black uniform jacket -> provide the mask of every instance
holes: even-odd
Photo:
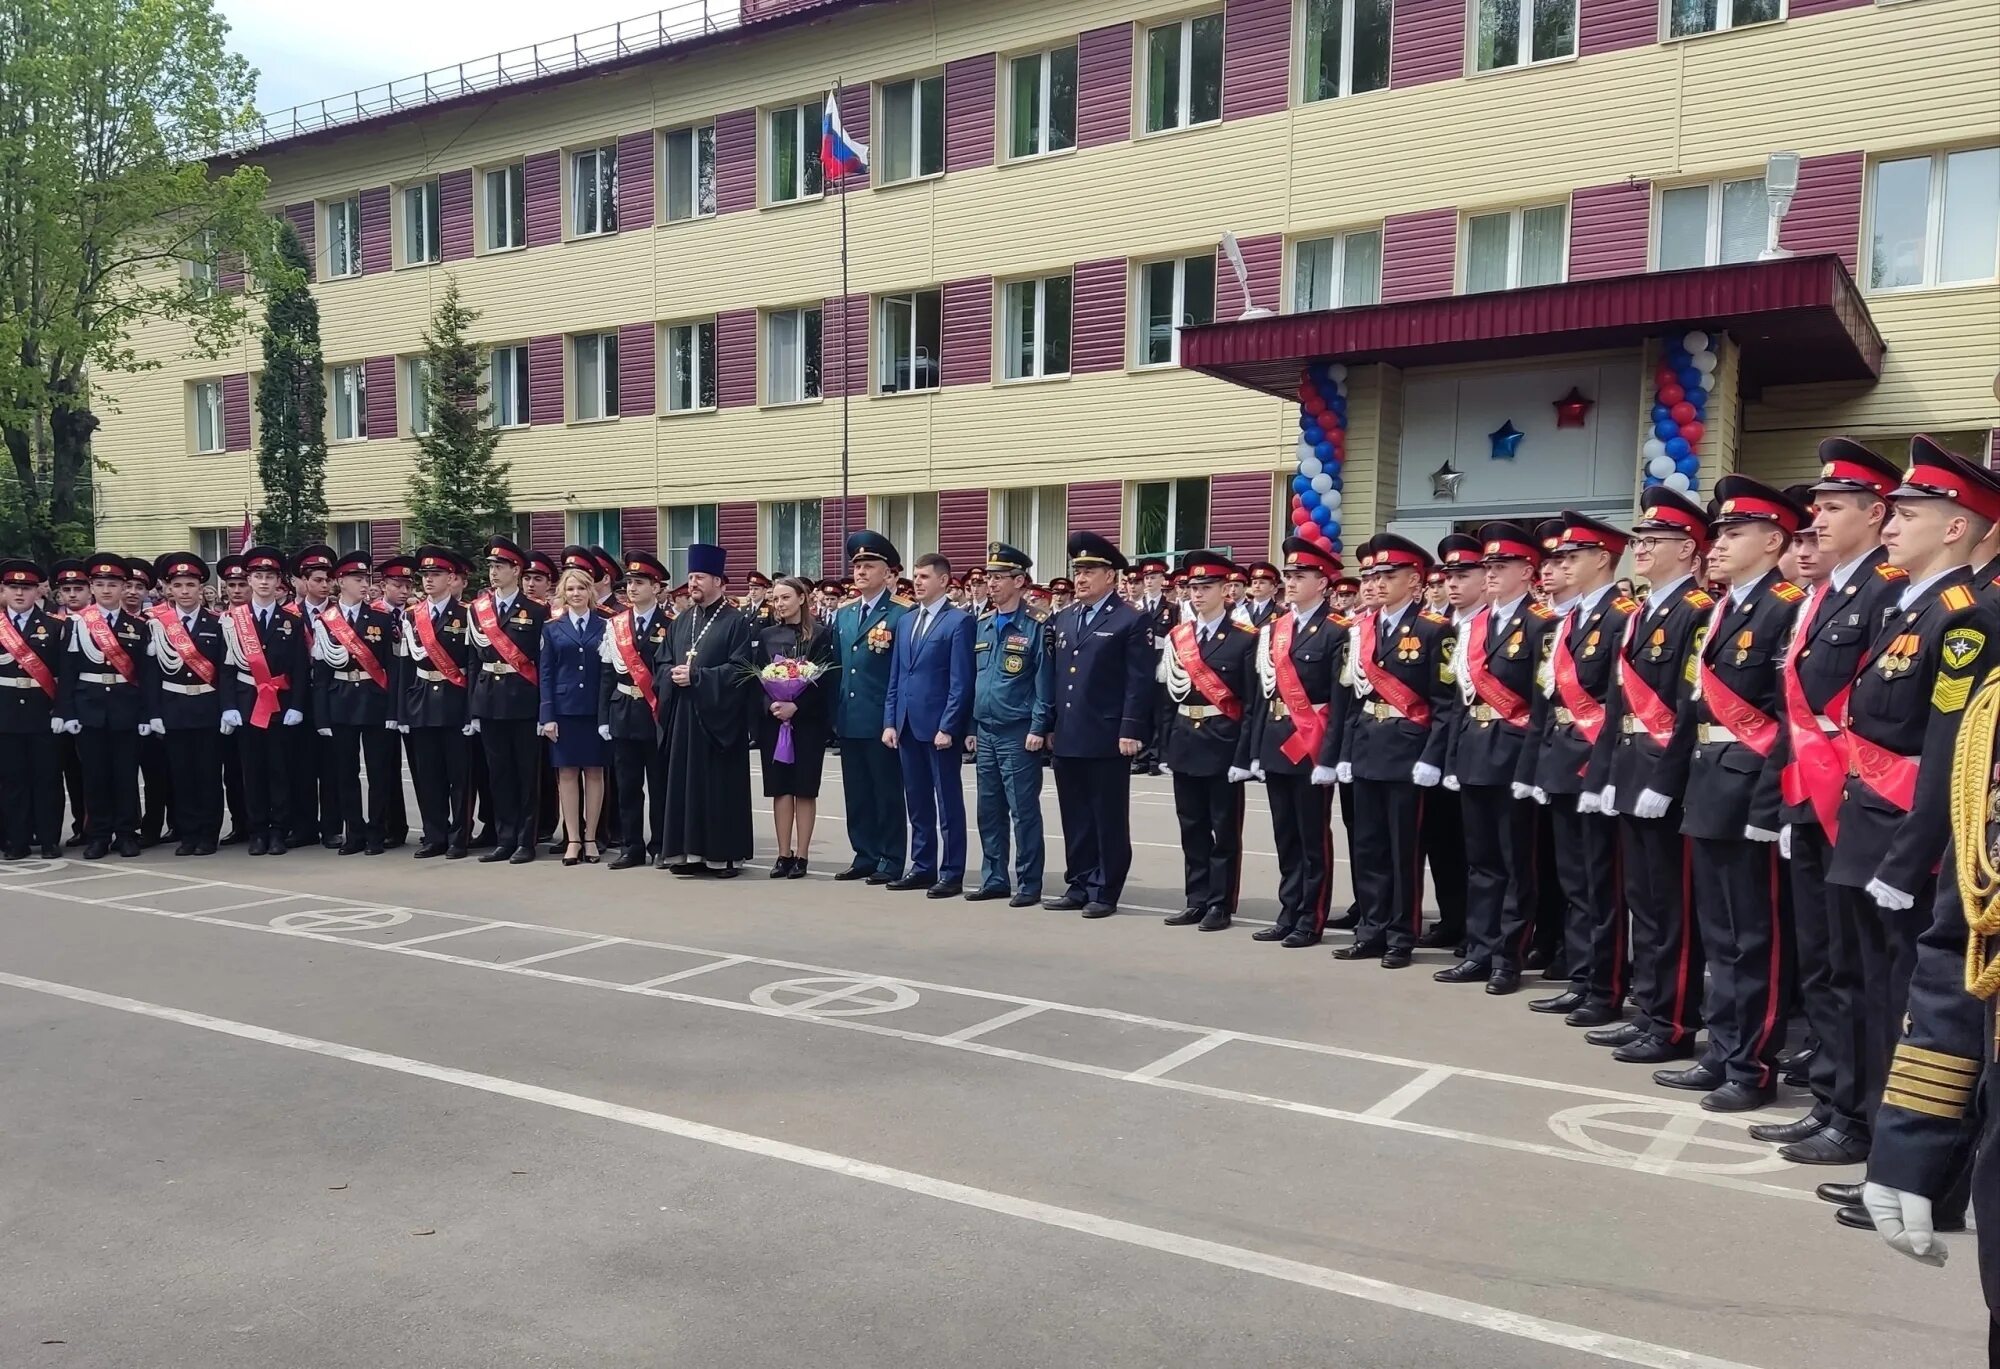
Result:
[[[27,670],[4,649],[0,649],[0,681],[31,680],[26,686],[0,683],[0,735],[19,735],[47,733],[51,716],[62,716],[54,712],[55,701],[37,684],[33,683]],[[30,611],[22,636],[27,649],[48,667],[48,673],[60,680],[64,660],[67,630],[66,621],[38,609]],[[0,613],[10,612],[0,605]]]
[[[600,652],[606,667],[600,674],[598,721],[610,727],[614,740],[647,741],[658,739],[659,729],[650,706],[640,694],[613,637],[609,621]],[[656,605],[643,626],[634,625],[634,646],[643,664],[650,670],[666,642],[671,619],[664,609]],[[653,685],[656,692],[663,682],[655,669]]]
[[[1489,605],[1462,626],[1458,685],[1461,706],[1449,744],[1446,773],[1455,776],[1462,787],[1506,787],[1515,782],[1532,783],[1519,774],[1531,732],[1537,670],[1546,650],[1546,640],[1558,616],[1526,594],[1502,617]],[[1485,702],[1477,693],[1471,668],[1473,645],[1470,634],[1480,634],[1485,646],[1485,668],[1494,681],[1521,700],[1530,718],[1520,726],[1506,721],[1496,706]]]
[[[1045,627],[1054,661],[1055,722],[1052,754],[1060,758],[1099,759],[1118,757],[1120,740],[1148,740],[1153,736],[1157,656],[1147,616],[1114,593],[1087,629],[1084,625],[1085,607],[1078,603],[1052,616]]]
[[[440,651],[455,664],[463,686],[451,683],[432,656],[417,623],[418,614],[430,621],[434,611],[428,598],[404,611],[397,647],[402,664],[399,722],[405,726],[462,728],[469,719],[470,685],[478,666],[473,663],[466,606],[455,598],[445,600],[431,627]]]
[[[1207,643],[1197,645],[1199,657],[1216,675],[1242,712],[1236,720],[1216,711],[1217,700],[1205,693],[1181,666],[1170,638],[1160,661],[1160,678],[1166,683],[1172,709],[1163,760],[1175,773],[1205,778],[1223,775],[1231,768],[1247,769],[1251,759],[1252,730],[1248,719],[1258,688],[1256,665],[1259,630],[1224,613]],[[1200,623],[1192,621],[1175,630],[1198,638]],[[1204,716],[1189,717],[1184,709],[1203,710]]]
[[[1768,760],[1721,725],[1713,705],[1697,684],[1686,694],[1682,707],[1698,730],[1690,759],[1682,828],[1684,835],[1706,839],[1742,840],[1748,827],[1775,832],[1779,824],[1779,794],[1775,766],[1764,783]],[[1778,669],[1784,643],[1805,593],[1779,575],[1775,567],[1743,590],[1730,592],[1727,615],[1711,628],[1696,658],[1706,663],[1726,688],[1767,718],[1776,719],[1779,684]]]
[[[70,615],[67,640],[59,676],[55,715],[90,728],[135,729],[150,716],[144,710],[148,695],[152,660],[147,651],[150,629],[143,617],[119,609],[113,627],[114,635],[130,661],[134,679],[115,678],[120,674],[98,651],[80,613]]]
[[[1405,684],[1427,705],[1429,717],[1422,723],[1405,716],[1375,692],[1359,659],[1365,630],[1358,619],[1352,632],[1345,676],[1354,696],[1346,721],[1341,759],[1351,765],[1354,779],[1375,782],[1410,782],[1416,764],[1425,763],[1443,770],[1459,704],[1454,663],[1456,631],[1448,619],[1420,609],[1414,602],[1403,607],[1393,630],[1382,627],[1378,615],[1373,656],[1377,666]]]
[[[322,622],[313,623],[312,674],[315,698],[314,719],[317,727],[380,727],[396,717],[395,676],[397,617],[366,602],[357,608],[355,632],[384,672],[386,683],[378,686]]]
[[[304,714],[304,705],[310,694],[310,636],[299,615],[281,606],[270,611],[268,627],[258,625],[254,603],[249,612],[270,673],[286,682],[278,693],[276,709],[268,719],[267,727],[280,728],[284,711],[295,709]],[[246,727],[252,723],[257,697],[253,674],[241,650],[232,644],[226,651],[222,680],[222,709],[238,711]],[[224,618],[224,642],[234,641],[234,619]]]
[[[1678,802],[1685,791],[1696,732],[1694,717],[1681,706],[1694,681],[1694,655],[1700,651],[1716,600],[1692,582],[1672,592],[1671,602],[1662,603],[1657,595],[1640,609],[1638,624],[1624,639],[1615,670],[1605,726],[1594,754],[1586,788],[1612,786],[1618,810],[1629,813],[1642,792],[1650,790]],[[1628,674],[1653,693],[1670,714],[1668,741],[1662,746],[1632,707],[1625,682]]]
[[[490,640],[483,644],[475,613],[476,603],[468,607],[468,632],[473,641],[475,666],[471,686],[471,713],[474,718],[500,720],[536,720],[540,711],[540,687],[517,672]],[[517,648],[530,669],[539,669],[541,632],[549,614],[546,607],[519,592],[497,627]],[[480,596],[491,601],[491,594]]]
[[[167,640],[165,628],[156,621],[149,623],[148,651],[153,660],[153,669],[148,672],[146,718],[162,720],[169,730],[217,730],[223,706],[222,688],[226,674],[226,645],[219,616],[204,607],[195,612],[189,638],[211,667],[215,683],[209,686],[187,662],[178,657]],[[179,619],[179,610],[167,607]]]
[[[1635,600],[1616,594],[1615,588],[1605,588],[1587,612],[1576,609],[1560,618],[1550,629],[1544,687],[1535,693],[1530,745],[1537,749],[1531,785],[1550,794],[1576,794],[1594,786],[1587,784],[1593,752],[1611,722],[1607,708],[1595,739],[1588,735],[1565,699],[1556,677],[1556,666],[1566,647],[1581,690],[1602,708],[1613,690],[1614,667],[1630,616],[1641,611]]]
[[[1274,614],[1261,630],[1258,654],[1258,675],[1246,718],[1254,730],[1248,755],[1262,765],[1266,775],[1309,775],[1316,765],[1331,767],[1337,762],[1347,711],[1354,697],[1352,689],[1340,687],[1339,678],[1350,639],[1346,620],[1323,603],[1294,625],[1288,656],[1309,702],[1324,709],[1324,728],[1318,752],[1295,762],[1283,749],[1295,732],[1295,720],[1278,687],[1277,665],[1271,656],[1274,626],[1284,615]]]

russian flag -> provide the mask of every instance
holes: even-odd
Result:
[[[868,150],[865,144],[850,139],[842,128],[835,92],[825,97],[820,158],[825,176],[836,180],[849,171],[867,171]]]

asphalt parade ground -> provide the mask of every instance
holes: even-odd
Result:
[[[1168,779],[1134,780],[1135,868],[1121,917],[1104,920],[831,882],[847,855],[834,762],[807,880],[682,881],[657,871],[338,856],[318,848],[285,856],[26,861],[0,872],[0,1365],[215,1369],[435,1367],[1337,1366],[1341,1369],[1564,1369],[1592,1365],[1782,1369],[1975,1364],[1986,1333],[1970,1235],[1953,1237],[1946,1269],[1923,1268],[1834,1223],[1812,1185],[1856,1173],[1790,1167],[1744,1134],[1752,1118],[1711,1116],[1525,1002],[1429,981],[1443,951],[1399,972],[1328,956],[1248,939],[1272,910],[1277,871],[1262,790],[1248,799],[1243,918],[1225,934],[1159,925],[1179,905],[1180,859]],[[1050,890],[1062,860],[1050,784]],[[760,861],[773,850],[759,798]],[[1764,1118],[1802,1111],[1789,1093]]]

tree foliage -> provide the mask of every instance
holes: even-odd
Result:
[[[186,262],[228,260],[261,269],[268,257],[272,224],[260,207],[267,183],[261,168],[208,161],[253,126],[254,72],[226,47],[227,26],[207,0],[0,0],[0,433],[8,455],[7,519],[27,551],[46,559],[89,543],[93,522],[91,436],[101,422],[94,382],[158,365],[137,355],[132,339],[141,330],[157,330],[193,354],[214,355],[242,325],[242,300],[189,273]],[[153,343],[154,359],[175,350]]]
[[[416,543],[444,545],[476,561],[487,535],[508,529],[512,519],[509,463],[494,460],[502,433],[491,426],[486,377],[487,354],[466,336],[479,315],[462,304],[457,279],[450,279],[425,336],[425,398],[429,430],[419,436],[416,468],[410,479],[411,530]]]
[[[257,517],[254,536],[258,542],[288,550],[324,539],[329,510],[325,493],[327,393],[317,303],[307,284],[308,258],[291,223],[279,224],[277,246],[279,270],[267,296],[262,340],[263,366],[257,394],[260,431],[257,465],[265,502]]]

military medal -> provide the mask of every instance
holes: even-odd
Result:
[[[1744,629],[1737,638],[1737,648],[1734,658],[1734,665],[1741,666],[1747,663],[1748,651],[1753,642],[1753,632],[1749,629]]]

